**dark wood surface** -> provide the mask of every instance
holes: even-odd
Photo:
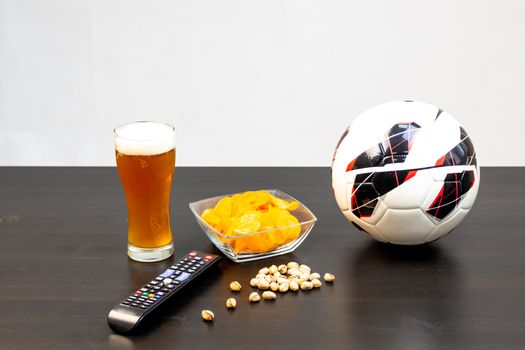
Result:
[[[218,253],[199,228],[186,205],[191,201],[221,194],[261,188],[278,188],[300,199],[318,216],[318,223],[306,241],[292,254],[259,262],[238,264],[226,260],[207,278],[198,281],[165,310],[157,322],[142,334],[128,337],[113,334],[106,324],[107,312],[122,298],[168,266],[172,260],[149,264],[130,261],[126,255],[126,213],[124,197],[115,168],[0,168],[0,349],[234,349],[263,348],[430,349],[525,349],[525,232],[523,228],[525,200],[525,168],[482,168],[481,186],[476,205],[462,224],[450,235],[430,245],[405,248],[376,243],[345,220],[332,197],[329,168],[176,168],[172,198],[172,221],[177,256],[194,249]],[[336,284],[306,293],[279,295],[275,302],[248,303],[248,280],[260,267],[292,260],[306,263],[319,272],[331,271],[337,275]],[[237,297],[239,306],[232,313],[224,308],[224,301],[231,295],[227,285],[233,280],[239,280],[245,287]],[[217,317],[212,325],[200,319],[201,309],[212,309]]]

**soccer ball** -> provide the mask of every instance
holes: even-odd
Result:
[[[480,182],[480,173],[473,144],[464,128],[451,115],[435,106],[416,101],[394,101],[374,107],[361,114],[345,131],[340,139],[333,156],[332,169],[332,184],[337,203],[348,220],[378,241],[406,245],[416,245],[437,240],[455,228],[465,217],[474,204]]]

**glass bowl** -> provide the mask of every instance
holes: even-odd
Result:
[[[223,197],[235,195],[231,194],[205,199],[190,203],[189,206],[197,221],[201,228],[216,247],[224,253],[227,257],[236,262],[244,262],[257,260],[285,254],[294,251],[301,244],[311,231],[317,219],[313,213],[304,205],[299,201],[291,196],[276,189],[269,189],[268,192],[274,196],[289,202],[294,201],[299,202],[299,207],[295,210],[289,212],[298,219],[299,223],[285,227],[281,227],[245,234],[227,236],[214,228],[201,218],[203,211],[209,208],[213,208]],[[258,252],[243,250],[236,252],[234,248],[235,244],[243,240],[251,240],[254,239],[263,244],[267,243],[273,246],[277,245],[274,249],[264,252]],[[297,227],[300,227],[300,232],[296,238],[292,241],[279,245],[272,238],[284,229],[293,229]]]

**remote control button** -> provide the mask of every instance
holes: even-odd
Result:
[[[188,254],[189,256],[193,257],[197,256],[197,253],[196,252],[192,252]]]
[[[138,297],[134,295],[131,295],[127,298],[130,299],[135,299]]]
[[[120,304],[124,305],[128,305],[131,303],[128,301],[124,301]]]
[[[159,277],[163,277],[164,278],[169,277],[172,273],[173,275],[174,270],[172,269],[167,269],[165,272],[160,275],[159,276]]]
[[[153,281],[152,281],[148,284],[152,285],[156,285],[160,282],[155,280]]]
[[[185,280],[192,275],[188,274],[190,273],[184,272],[176,278],[175,281],[179,281],[180,282]]]
[[[155,280],[160,281],[164,280],[163,279],[162,277],[156,277]]]
[[[186,268],[183,268],[183,267],[178,270],[180,271],[186,271]]]
[[[170,289],[173,289],[175,286],[176,285],[172,283],[166,286],[166,287]]]
[[[180,284],[180,282],[176,280],[175,281],[174,279],[173,284],[178,285]]]
[[[139,303],[132,303],[129,305],[135,307],[139,306]]]
[[[162,287],[161,292],[165,292],[166,293],[170,291],[170,289],[168,288],[163,288]]]
[[[196,269],[189,269],[188,271],[189,273],[193,273],[196,272]]]
[[[163,292],[158,292],[157,295],[158,295],[162,296],[166,294]]]
[[[201,257],[196,256],[194,259],[195,260],[201,260]]]
[[[143,291],[142,296],[148,296],[149,293],[148,292],[144,292]]]
[[[152,298],[156,295],[153,293],[152,293],[148,294],[149,299],[150,298]]]
[[[173,281],[171,278],[165,278],[163,281],[164,286],[167,286],[169,284]]]
[[[140,291],[144,292],[148,290],[148,288],[141,288]]]
[[[155,286],[154,285],[153,290],[157,291],[161,289],[161,286]]]
[[[150,306],[148,305],[143,305],[145,304],[138,306],[142,309],[146,309]]]
[[[214,259],[214,257],[208,255],[204,257],[204,260],[210,261]]]
[[[156,299],[158,300],[159,299],[163,296],[160,295],[156,295],[155,298]]]

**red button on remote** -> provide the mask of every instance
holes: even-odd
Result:
[[[188,254],[189,256],[193,257],[197,256],[197,253],[193,252],[192,252]]]
[[[215,259],[211,256],[205,256],[204,259],[208,261]]]
[[[136,291],[135,293],[136,295],[140,295],[143,293],[140,291]]]

